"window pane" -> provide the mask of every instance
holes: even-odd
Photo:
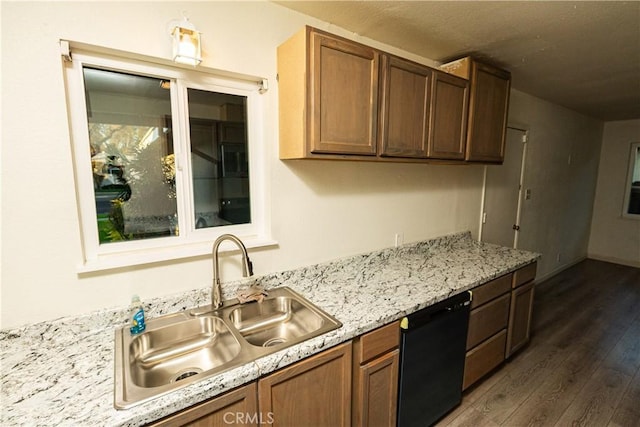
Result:
[[[246,97],[242,96],[199,90],[189,88],[188,94],[191,152],[193,180],[195,222],[196,228],[213,227],[234,224],[251,223],[250,210],[249,177],[246,123]]]
[[[177,223],[177,207],[175,189],[175,172],[171,126],[171,114],[170,91],[164,81],[160,79],[84,67],[83,68],[96,208],[100,243],[149,238],[178,234]]]
[[[627,214],[640,215],[640,142],[632,145],[630,164],[630,181],[628,189],[628,199]]]

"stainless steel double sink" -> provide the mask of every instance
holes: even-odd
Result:
[[[235,300],[227,301],[220,309],[200,308],[167,315],[149,320],[145,332],[132,337],[127,326],[116,330],[115,339],[115,408],[125,409],[160,396],[193,383],[253,361],[259,358],[338,328],[342,325],[339,321],[287,287],[269,290],[269,296],[261,303],[238,304]]]

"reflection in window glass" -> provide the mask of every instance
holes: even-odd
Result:
[[[631,147],[629,170],[629,173],[626,192],[626,201],[625,205],[626,211],[625,213],[631,215],[640,215],[640,143],[634,143]]]
[[[177,223],[177,207],[175,189],[175,171],[172,136],[170,120],[171,114],[170,92],[160,79],[85,67],[83,70],[95,198],[100,244],[118,241],[144,239],[178,234]]]
[[[195,228],[204,228],[236,224],[251,223],[250,207],[249,177],[246,123],[246,96],[233,95],[189,88],[188,95],[190,135],[194,201]]]

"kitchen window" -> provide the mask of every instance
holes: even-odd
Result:
[[[631,144],[628,173],[626,181],[623,211],[623,217],[640,219],[640,142],[636,142]]]
[[[267,237],[265,215],[265,187],[262,138],[262,105],[258,83],[241,78],[224,77],[204,71],[174,66],[170,63],[149,62],[81,51],[74,53],[72,61],[67,63],[66,75],[77,193],[84,257],[79,271],[92,271],[205,254],[210,252],[212,240],[224,233],[233,233],[242,238],[249,247],[273,243]]]

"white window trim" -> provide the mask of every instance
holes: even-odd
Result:
[[[628,213],[628,210],[630,202],[630,197],[634,172],[635,167],[640,167],[640,165],[636,165],[636,153],[640,146],[640,142],[633,142],[630,149],[629,154],[629,162],[627,175],[626,175],[624,199],[623,205],[622,216],[624,218],[636,220],[640,220],[640,214],[632,214]]]
[[[171,61],[134,55],[126,56],[117,51],[110,52],[104,48],[87,49],[87,44],[73,50],[73,61],[66,61],[65,72],[68,108],[74,165],[77,204],[80,223],[83,258],[77,267],[78,274],[206,255],[210,253],[214,239],[225,232],[235,234],[250,248],[272,246],[278,243],[271,238],[269,209],[270,197],[267,168],[264,124],[265,110],[262,94],[266,91],[265,79],[209,69],[196,69],[174,65]],[[188,141],[189,134],[188,117],[178,115],[183,110],[177,102],[186,102],[186,97],[175,97],[173,91],[186,91],[190,88],[218,91],[246,96],[248,121],[247,132],[249,156],[251,211],[251,223],[201,229],[195,229],[195,219],[191,218],[193,194],[189,152],[184,152],[189,145],[177,143],[173,145],[176,158],[176,186],[182,197],[178,198],[178,214],[180,222],[180,235],[100,245],[96,223],[96,213],[88,136],[88,127],[82,70],[85,65],[94,66],[107,69],[120,70],[171,80],[172,101],[172,120],[175,134]]]

